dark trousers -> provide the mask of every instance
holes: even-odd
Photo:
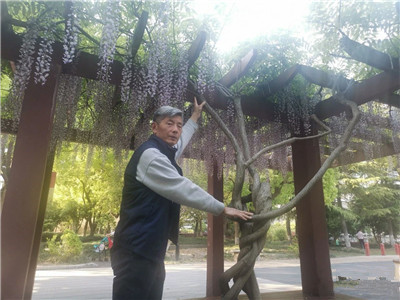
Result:
[[[111,250],[111,264],[114,272],[113,287],[113,298],[111,299],[118,300],[126,299],[133,300],[162,300],[163,287],[165,278],[165,269],[164,262],[156,262],[152,261],[123,249],[114,249],[114,246]]]
[[[362,249],[366,248],[365,247],[364,243],[364,239],[359,239],[359,242]]]

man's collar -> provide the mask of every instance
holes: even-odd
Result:
[[[168,149],[174,152],[175,153],[178,149],[177,150],[177,145],[171,146],[163,140],[155,135],[156,134],[153,134],[149,137],[152,138],[153,138],[163,145]]]

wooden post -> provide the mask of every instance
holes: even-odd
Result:
[[[44,180],[53,123],[57,85],[61,68],[57,66],[52,66],[50,75],[45,85],[34,84],[32,77],[25,92],[16,142],[13,157],[12,167],[3,206],[1,220],[1,293],[2,299],[25,299],[27,295],[31,295],[31,291],[27,291],[27,285],[29,269],[34,259],[32,255],[41,196]]]
[[[52,198],[52,194],[54,190],[55,180],[55,173],[52,172],[54,162],[55,154],[55,148],[48,155],[45,173],[43,186],[38,215],[36,224],[35,233],[31,255],[31,259],[29,265],[24,297],[31,300],[36,270],[40,247],[42,233],[45,216],[46,209],[49,197],[49,194]]]
[[[297,216],[297,228],[299,247],[303,295],[307,297],[319,297],[324,298],[334,296],[329,252],[328,235],[326,222],[322,180],[317,183],[314,186],[301,202],[296,206]],[[316,172],[321,167],[318,140],[304,140],[294,143],[292,147],[293,159],[293,165],[295,192],[297,194]]]
[[[221,292],[219,286],[219,279],[224,271],[224,238],[223,225],[224,219],[222,215],[216,217],[208,213],[207,257],[207,274],[206,293],[206,297],[221,297]],[[222,202],[223,200],[223,177],[218,178],[218,167],[215,162],[212,176],[208,175],[208,192]]]

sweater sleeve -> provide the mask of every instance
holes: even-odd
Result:
[[[137,180],[158,194],[174,202],[211,213],[215,215],[218,215],[222,213],[224,209],[224,204],[216,199],[190,180],[180,175],[171,163],[168,158],[157,149],[153,148],[149,148],[143,152],[140,158],[137,169]]]
[[[197,130],[199,125],[192,120],[190,118],[183,127],[181,136],[176,146],[177,147],[177,151],[175,155],[175,159],[178,159],[181,155],[191,139],[193,135]]]

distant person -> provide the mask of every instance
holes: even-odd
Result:
[[[364,233],[360,230],[356,233],[356,237],[358,238],[360,245],[362,249],[365,249],[364,240]]]
[[[111,250],[112,267],[114,272],[113,289],[113,299],[152,300],[162,298],[165,275],[164,260],[168,239],[177,244],[179,229],[179,216],[181,204],[202,210],[217,215],[221,214],[246,220],[251,218],[252,213],[227,207],[188,179],[182,176],[182,171],[176,162],[198,127],[197,122],[201,114],[205,102],[199,105],[195,97],[192,116],[183,127],[183,114],[181,110],[168,106],[163,106],[155,111],[151,126],[153,133],[134,153],[126,168],[124,176],[124,183],[120,213],[120,219],[114,234],[114,244]]]

